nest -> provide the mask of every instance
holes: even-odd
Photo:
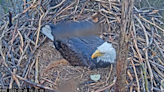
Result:
[[[69,21],[76,21],[88,19],[92,19],[94,21],[98,21],[102,25],[102,29],[100,31],[98,35],[106,41],[111,41],[118,48],[119,30],[119,26],[121,14],[121,2],[114,0],[103,0],[105,1],[99,0],[50,0],[52,1],[44,0],[34,0],[23,5],[24,8],[21,13],[13,14],[11,27],[8,27],[8,16],[5,15],[1,20],[3,20],[0,25],[0,30],[1,34],[0,41],[0,72],[0,82],[1,88],[41,88],[49,90],[59,90],[65,92],[100,92],[105,90],[109,90],[113,91],[116,78],[116,65],[114,64],[107,68],[101,68],[93,70],[90,70],[84,67],[78,66],[71,66],[60,54],[57,50],[53,48],[53,43],[43,35],[39,32],[42,26],[48,23],[52,23],[54,24]],[[139,90],[144,91],[148,89],[150,90],[159,91],[163,89],[162,85],[164,77],[164,44],[163,35],[164,29],[162,28],[164,19],[160,14],[160,10],[154,10],[151,8],[146,9],[146,10],[139,7],[134,7],[134,12],[133,29],[131,33],[130,46],[128,57],[126,88],[130,92]],[[90,75],[94,74],[101,74],[101,79],[96,82],[91,81],[90,76]],[[94,16],[98,14],[100,16]]]

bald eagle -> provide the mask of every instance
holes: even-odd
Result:
[[[116,53],[111,43],[107,42],[106,42],[97,36],[91,34],[98,31],[99,30],[100,30],[97,24],[96,24],[86,21],[83,22],[79,22],[63,23],[55,25],[51,24],[46,25],[43,27],[42,28],[41,32],[54,42],[55,47],[61,54],[66,60],[68,60],[71,65],[76,66],[86,66],[90,68],[91,69],[106,67],[115,62],[116,57]],[[77,35],[77,33],[81,33]]]

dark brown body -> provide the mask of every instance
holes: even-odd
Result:
[[[97,36],[92,34],[96,33],[101,30],[99,29],[100,27],[95,24],[92,23],[87,21],[83,21],[85,22],[78,22],[80,23],[75,22],[59,24],[57,25],[50,25],[51,29],[51,32],[54,38],[54,43],[56,48],[66,60],[68,60],[71,65],[76,66],[86,66],[90,68],[91,69],[103,67],[105,67],[109,66],[110,63],[106,63],[102,62],[97,63],[96,57],[95,59],[91,59],[91,55],[94,53],[98,46],[99,46],[104,43],[104,40],[103,40]],[[80,34],[76,35],[77,31]]]

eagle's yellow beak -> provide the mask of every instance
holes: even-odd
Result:
[[[92,54],[91,58],[93,59],[97,57],[104,55],[103,54],[99,52],[101,51],[97,50]]]

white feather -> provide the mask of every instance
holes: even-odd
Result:
[[[45,37],[47,37],[53,41],[54,41],[54,38],[51,32],[51,29],[49,25],[45,25],[45,27],[43,27],[41,32],[45,35],[47,36]]]
[[[98,51],[99,49],[100,53],[104,53],[104,55],[102,56],[97,57],[97,62],[101,61],[100,60],[104,62],[116,63],[115,62],[116,56],[116,52],[112,45],[113,44],[107,43],[109,42],[104,42],[103,44],[98,47],[97,48]]]

